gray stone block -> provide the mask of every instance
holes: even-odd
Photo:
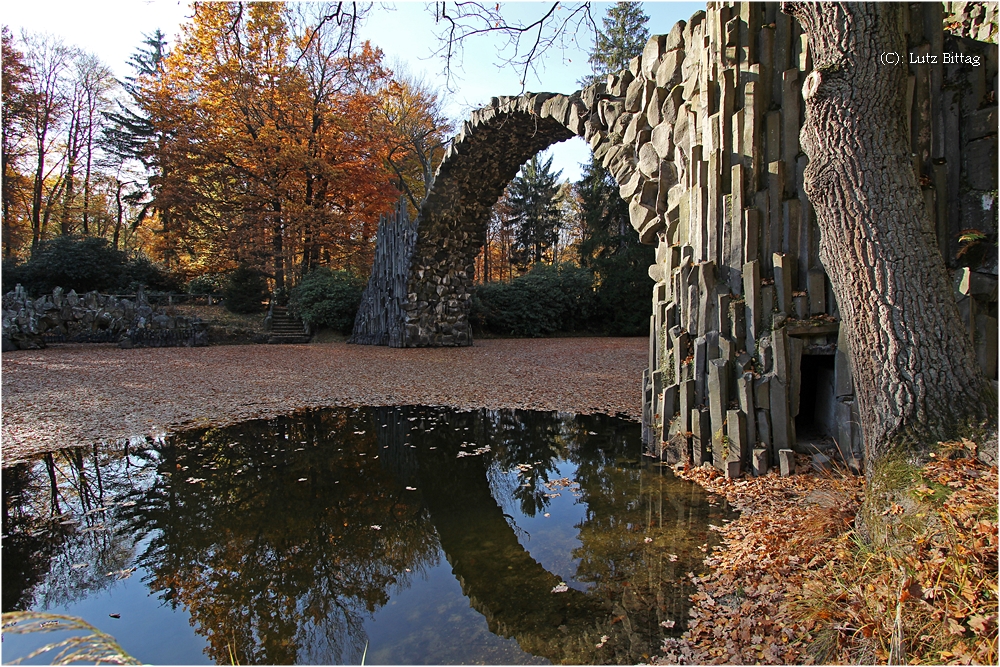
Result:
[[[758,448],[753,450],[752,457],[752,471],[754,476],[764,476],[769,470],[767,450],[763,448]]]
[[[692,464],[696,466],[712,462],[711,445],[711,424],[709,410],[693,409],[691,412],[692,436],[691,440],[692,450]]]
[[[769,411],[762,409],[756,410],[757,418],[756,422],[757,428],[757,436],[759,444],[765,448],[771,448],[771,442],[770,415]]]
[[[780,449],[778,452],[778,459],[781,477],[786,477],[794,474],[796,465],[795,460],[795,454],[793,450],[789,449]]]
[[[674,377],[679,381],[682,375],[682,369],[684,361],[690,353],[689,335],[678,326],[674,326],[668,332],[668,336],[674,355]]]
[[[826,313],[826,273],[821,270],[815,269],[809,271],[807,275],[807,288],[809,304],[809,311],[810,315],[816,315]]]
[[[795,442],[794,431],[794,424],[789,414],[788,387],[776,377],[772,377],[770,383],[770,409],[772,444],[772,450],[777,451],[783,449],[792,449]]]
[[[708,347],[706,338],[703,336],[697,338],[694,343],[693,362],[693,372],[696,390],[696,399],[699,404],[706,404],[708,365]]]
[[[754,348],[762,333],[762,307],[760,291],[760,271],[759,262],[755,260],[743,265],[743,289],[746,313],[746,332],[747,350],[750,351]]]
[[[678,408],[681,430],[685,432],[692,431],[691,416],[691,412],[695,406],[695,384],[693,380],[685,380],[679,384],[678,399]]]
[[[724,469],[726,474],[726,479],[735,479],[740,477],[741,471],[741,462],[737,460],[729,460],[731,461],[726,461]]]
[[[774,371],[777,378],[787,385],[790,384],[791,376],[791,359],[789,339],[785,327],[774,329],[772,336],[772,344],[774,356]]]
[[[728,381],[728,363],[723,360],[715,359],[709,362],[708,389],[708,403],[711,419],[713,462],[721,471],[724,463],[724,456],[722,451],[729,392]]]
[[[665,46],[667,39],[667,35],[652,35],[647,42],[643,50],[642,55],[641,69],[643,76],[648,79],[652,78],[654,70],[658,65],[660,58],[666,50]]]
[[[751,449],[746,439],[747,421],[746,414],[739,410],[728,410],[726,420],[726,434],[728,445],[726,455],[726,460],[737,460],[749,467],[750,453]]]
[[[656,86],[662,88],[669,90],[681,82],[682,72],[682,68],[685,58],[685,54],[684,50],[678,49],[666,52],[660,59],[656,71]]]
[[[753,448],[756,444],[756,435],[755,404],[753,395],[754,391],[754,376],[752,372],[746,372],[736,379],[736,389],[737,399],[739,403],[740,409],[747,417],[746,422],[746,439],[748,448]]]
[[[658,179],[660,167],[660,157],[654,147],[650,142],[641,146],[638,155],[638,171],[648,179]]]
[[[664,423],[671,421],[676,417],[678,410],[678,398],[679,388],[677,384],[672,384],[664,389],[662,393],[662,399],[660,409],[660,413]]]
[[[789,313],[793,312],[792,296],[793,280],[792,268],[795,263],[794,257],[780,252],[773,253],[774,285],[778,310],[782,312]]]
[[[997,300],[998,286],[998,280],[996,275],[992,275],[973,270],[965,266],[958,270],[957,282],[959,294],[976,297],[983,301],[992,302]]]

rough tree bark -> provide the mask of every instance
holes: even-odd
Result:
[[[816,211],[821,235],[820,256],[830,278],[851,347],[855,387],[870,474],[872,464],[901,446],[924,448],[937,442],[996,428],[996,395],[976,362],[973,349],[962,325],[947,273],[914,173],[904,122],[907,54],[900,3],[784,3],[782,10],[799,20],[808,36],[814,68],[803,83],[806,116],[800,139],[809,160],[804,179],[805,191]],[[899,54],[899,64],[883,64],[882,53]]]

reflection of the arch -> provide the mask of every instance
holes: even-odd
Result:
[[[4,471],[4,533],[26,543],[4,541],[4,610],[30,605],[38,580],[52,581],[55,570],[78,576],[64,587],[78,595],[114,579],[81,580],[84,571],[71,568],[80,561],[102,563],[86,570],[104,575],[129,563],[137,540],[147,537],[137,563],[147,571],[145,583],[164,600],[187,608],[197,631],[208,639],[210,656],[218,661],[279,664],[359,662],[366,640],[362,622],[418,571],[435,564],[440,546],[473,607],[486,618],[493,633],[515,638],[525,651],[558,662],[635,662],[654,649],[666,632],[658,623],[670,619],[680,628],[687,611],[686,577],[703,555],[695,548],[707,541],[706,519],[713,510],[700,490],[639,462],[639,431],[636,425],[606,417],[576,417],[515,411],[458,412],[432,408],[376,408],[312,411],[287,418],[190,432],[141,450],[100,453],[101,477],[82,451],[33,468],[22,466]],[[559,580],[524,550],[529,540],[511,513],[530,517],[548,510],[547,490],[560,458],[576,464],[579,501],[587,504],[586,518],[578,524],[576,585],[590,588],[553,594]],[[33,557],[24,573],[10,567],[9,548]],[[81,525],[61,524],[62,511],[81,519]],[[42,525],[50,529],[40,546],[35,536]]]
[[[492,632],[515,638],[525,651],[558,662],[581,664],[595,662],[632,663],[648,659],[665,635],[678,633],[684,626],[692,587],[686,573],[700,568],[704,552],[698,549],[710,541],[709,522],[721,523],[729,513],[723,507],[710,505],[704,491],[656,466],[641,462],[639,425],[603,416],[569,416],[523,411],[483,411],[455,414],[427,408],[402,408],[394,412],[396,423],[437,424],[434,432],[411,433],[406,438],[416,445],[424,500],[447,557],[473,607],[487,618]],[[546,484],[561,457],[576,464],[575,480],[579,485],[579,501],[587,505],[586,518],[576,526],[581,545],[572,554],[579,561],[574,581],[591,585],[585,593],[572,589],[556,595],[551,590],[560,581],[532,558],[504,513],[499,492],[511,493],[524,515],[532,516],[547,506]],[[458,457],[458,453],[484,443],[491,444],[490,456]],[[457,430],[477,444],[461,448],[460,441],[444,435]]]

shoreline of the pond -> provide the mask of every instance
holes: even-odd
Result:
[[[124,350],[107,346],[69,345],[3,355],[3,468],[49,451],[150,436],[157,437],[201,427],[225,426],[252,419],[267,419],[315,408],[404,405],[447,406],[462,410],[504,408],[615,415],[630,419],[640,419],[639,377],[646,363],[646,338],[485,339],[465,348],[394,348],[347,345],[339,342],[304,345],[226,346]]]

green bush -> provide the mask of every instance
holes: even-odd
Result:
[[[105,239],[98,237],[61,236],[42,242],[30,260],[20,265],[10,259],[4,262],[3,274],[4,292],[13,289],[18,282],[34,297],[51,292],[56,286],[82,293],[94,290],[105,292],[134,292],[139,285],[158,291],[177,291],[182,286],[176,275],[170,273],[141,253],[131,258],[125,252],[114,249]]]
[[[135,292],[138,286],[142,285],[151,290],[166,292],[183,292],[184,284],[180,276],[170,272],[144,254],[140,252],[129,260],[126,264],[123,271],[123,278],[120,282],[119,288],[130,293]]]
[[[252,314],[262,312],[264,308],[264,302],[269,298],[269,292],[266,280],[261,272],[246,265],[241,265],[229,275],[224,290],[225,308],[231,312],[241,314]]]
[[[589,270],[566,263],[557,266],[537,264],[526,274],[508,283],[489,283],[478,287],[473,299],[472,321],[474,326],[496,334],[523,337],[538,337],[560,332],[582,332],[593,328],[592,318],[594,306],[593,277]]]
[[[324,266],[308,273],[290,293],[290,308],[292,313],[300,317],[312,326],[331,328],[345,335],[351,332],[366,282],[347,271],[332,271]]]
[[[600,277],[596,291],[595,318],[602,333],[615,336],[648,336],[652,283],[647,270],[655,260],[655,251],[651,246],[633,245],[616,255],[595,261],[594,268]]]
[[[224,291],[228,282],[228,275],[224,273],[210,273],[201,275],[191,279],[187,284],[186,289],[187,293],[199,295],[220,293]]]

